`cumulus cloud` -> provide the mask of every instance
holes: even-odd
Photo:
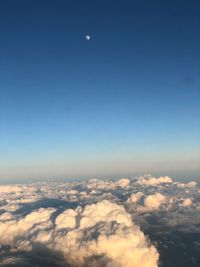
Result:
[[[127,203],[137,203],[141,198],[144,194],[141,192],[136,192],[138,193],[134,193],[127,199]]]
[[[18,266],[24,266],[20,262],[20,257],[25,257],[24,262],[29,262],[29,254],[31,259],[43,257],[47,262],[55,262],[55,266],[98,267],[147,267],[158,266],[158,251],[140,229],[144,229],[147,234],[155,240],[156,229],[169,231],[178,225],[180,231],[191,232],[199,232],[200,211],[199,192],[199,185],[193,181],[188,183],[176,182],[167,176],[158,178],[146,175],[130,179],[110,180],[99,180],[95,179],[86,181],[62,183],[38,183],[27,185],[16,185],[2,186],[0,192],[0,256],[5,264],[10,261],[14,261],[17,255]],[[160,250],[160,244],[158,239],[156,245]],[[29,266],[36,266],[31,262]],[[10,187],[10,193],[6,192]],[[53,259],[49,259],[51,253]]]
[[[68,190],[66,193],[66,194],[71,195],[75,195],[79,192],[76,190]]]
[[[93,180],[88,181],[87,186],[88,189],[95,190],[115,190],[117,187],[126,188],[129,186],[130,182],[130,180],[126,178],[122,178],[122,179],[116,181],[108,180],[104,181],[106,180],[91,179]]]
[[[0,194],[3,193],[9,194],[11,193],[22,192],[23,188],[22,189],[21,185],[0,185]]]
[[[12,213],[8,212],[6,212],[0,215],[0,222],[11,220],[15,219],[15,217]]]
[[[106,179],[106,181],[95,179],[91,179],[93,180],[89,180],[86,185],[87,189],[96,190],[112,190],[116,189],[116,183],[112,181],[107,181]]]
[[[156,194],[146,196],[144,200],[144,206],[142,206],[138,207],[138,211],[145,212],[158,210],[165,202],[166,204],[167,199],[166,196],[165,196],[160,193],[154,193]]]
[[[99,203],[86,206],[82,214],[82,217],[80,223],[80,228],[91,227],[95,225],[99,222],[105,222],[103,221],[109,222],[116,221],[119,223],[125,224],[127,226],[131,226],[132,224],[131,215],[126,213],[123,207],[105,200]]]
[[[176,183],[177,187],[182,188],[193,188],[197,186],[197,182],[193,181],[186,183],[182,183],[178,182]]]
[[[76,224],[76,220],[77,212],[75,210],[71,209],[68,209],[66,210],[62,213],[58,215],[55,222],[56,226],[57,229],[74,228],[75,228]]]
[[[20,205],[13,203],[9,203],[5,205],[2,205],[0,208],[1,209],[3,209],[7,211],[15,211],[19,209],[20,207]]]
[[[73,230],[69,231],[66,235],[58,238],[56,243],[58,249],[63,249],[67,261],[76,266],[83,266],[88,263],[92,260],[94,265],[91,266],[100,266],[97,259],[101,259],[104,263],[104,266],[138,267],[143,266],[149,267],[158,266],[158,253],[155,247],[149,244],[141,230],[132,222],[130,214],[125,211],[123,207],[108,201],[103,201],[98,203],[86,206],[79,214],[80,219],[79,226]],[[79,252],[77,255],[77,249]]]
[[[180,205],[184,207],[190,207],[192,204],[192,199],[188,198],[184,199],[183,199],[181,204]]]
[[[117,183],[116,182],[117,186],[124,188],[128,186],[130,182],[130,180],[125,178],[120,179]]]
[[[15,220],[4,221],[0,221],[0,243],[12,243],[17,238],[23,237],[27,235],[29,233],[30,235],[30,231],[36,229],[34,228],[41,229],[46,228],[50,226],[51,224],[50,218],[51,214],[56,210],[52,208],[42,209],[42,208],[29,214],[26,217]]]
[[[152,186],[156,186],[160,184],[172,183],[173,182],[172,178],[171,178],[168,176],[161,177],[157,178],[153,177],[144,177],[140,176],[138,179],[138,184],[143,185]]]
[[[130,215],[125,211],[124,207],[105,200],[95,204],[85,206],[85,208],[79,207],[76,210],[68,209],[57,216],[55,220],[55,227],[50,218],[56,209],[50,208],[37,210],[18,220],[4,221],[0,223],[0,240],[1,244],[9,244],[16,247],[21,251],[29,249],[30,250],[34,243],[38,242],[43,244],[50,248],[63,253],[67,263],[73,266],[101,266],[102,262],[107,267],[115,266],[128,267],[154,267],[158,266],[158,253],[155,247],[151,245],[139,227],[133,223]],[[60,231],[65,229],[65,233]]]

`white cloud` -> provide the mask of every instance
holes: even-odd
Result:
[[[88,181],[87,186],[88,189],[97,190],[104,190],[102,189],[109,190],[114,190],[118,187],[125,188],[129,186],[130,182],[130,180],[126,178],[122,178],[122,179],[115,181],[115,182],[110,180],[102,181],[104,180],[93,179]]]
[[[15,218],[15,217],[12,213],[8,212],[6,212],[0,215],[0,222],[12,220],[16,219]]]
[[[0,240],[1,244],[9,244],[15,246],[18,251],[31,250],[31,246],[36,242],[43,244],[51,249],[62,252],[66,260],[66,262],[73,266],[101,266],[102,262],[105,267],[112,267],[116,266],[125,267],[157,267],[159,255],[155,247],[150,244],[139,227],[132,222],[131,215],[126,212],[124,207],[108,201],[104,201],[94,204],[85,206],[85,208],[79,207],[74,211],[69,209],[58,215],[55,221],[55,228],[50,219],[51,216],[56,210],[51,208],[37,210],[18,220],[0,222]],[[61,232],[65,228],[66,232]]]
[[[138,193],[134,193],[128,198],[127,203],[137,203],[141,198],[144,194],[141,192],[136,192]]]
[[[119,181],[117,181],[116,185],[117,183],[117,186],[124,188],[128,186],[130,182],[130,180],[125,178],[120,179]]]
[[[193,181],[187,183],[183,183],[177,182],[176,184],[178,188],[193,188],[197,186],[197,182]]]
[[[11,220],[7,222],[5,221],[0,221],[0,243],[7,243],[12,242],[17,238],[26,236],[30,232],[31,228],[33,231],[35,227],[39,229],[45,228],[51,226],[50,215],[56,210],[52,208],[42,209],[42,208],[29,214],[25,217],[20,219],[15,220]]]
[[[84,208],[78,216],[81,216],[80,223],[80,227],[68,232],[65,236],[59,237],[57,239],[57,248],[62,249],[67,261],[71,264],[77,266],[101,266],[97,264],[100,258],[103,261],[105,266],[109,267],[113,266],[128,267],[154,267],[158,266],[158,253],[154,246],[148,245],[148,242],[144,235],[141,231],[138,226],[134,225],[129,214],[122,207],[107,201],[103,201],[96,204],[89,205]],[[91,259],[94,265],[89,265]],[[98,261],[95,260],[97,257]]]
[[[20,207],[20,205],[13,203],[7,203],[9,204],[0,207],[0,209],[5,209],[7,211],[15,211],[19,209]]]
[[[144,206],[139,206],[138,209],[139,212],[145,212],[158,210],[165,202],[166,204],[167,199],[166,196],[165,196],[160,193],[154,193],[156,194],[146,196],[144,200]]]
[[[58,215],[55,222],[57,230],[58,229],[71,228],[75,228],[76,224],[76,220],[77,212],[75,210],[71,209],[68,209],[66,210],[62,213]]]
[[[23,191],[23,187],[22,189],[21,185],[0,185],[0,194],[2,193],[6,194],[4,193],[8,194],[12,193],[21,192]]]
[[[185,207],[190,207],[192,204],[192,199],[188,198],[184,199],[183,199],[181,204],[179,205]]]
[[[95,225],[99,222],[109,222],[116,221],[127,226],[131,226],[132,224],[131,215],[125,212],[124,208],[123,207],[105,200],[101,202],[99,202],[99,203],[86,206],[82,214],[82,216],[80,222],[80,228],[91,227]]]
[[[143,185],[152,186],[156,186],[160,184],[172,183],[173,182],[172,178],[171,178],[168,176],[161,177],[157,178],[153,177],[144,177],[140,176],[138,179],[138,184]]]
[[[94,179],[88,181],[86,186],[87,186],[88,189],[95,190],[112,190],[116,189],[116,183],[115,183],[111,181],[106,181]]]
[[[79,192],[76,190],[69,190],[65,193],[71,195],[75,195]]]
[[[24,253],[28,251],[33,253],[35,247],[39,243],[46,248],[56,253],[58,252],[64,255],[66,265],[81,267],[85,266],[94,267],[158,267],[158,253],[155,247],[151,245],[135,222],[149,230],[151,226],[151,221],[146,219],[150,217],[161,224],[154,227],[171,227],[180,226],[181,231],[198,231],[198,225],[200,218],[199,188],[197,183],[193,181],[188,183],[173,182],[169,176],[157,178],[148,175],[131,180],[124,178],[120,180],[97,180],[62,183],[39,183],[28,185],[12,185],[1,187],[0,200],[0,244],[12,246],[8,254],[12,257],[12,251]],[[4,192],[10,187],[10,193]]]

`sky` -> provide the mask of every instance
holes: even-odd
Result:
[[[33,0],[26,1],[2,0],[0,4],[0,171],[0,181],[12,181],[18,179],[35,179],[54,178],[131,176],[137,174],[150,172],[156,175],[171,175],[176,178],[191,178],[198,179],[200,175],[200,72],[200,4],[199,0],[185,1],[171,0],[167,1],[129,0],[57,1]],[[84,38],[87,34],[92,38],[88,41]]]

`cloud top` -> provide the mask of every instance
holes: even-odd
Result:
[[[143,185],[152,186],[156,186],[160,184],[172,183],[173,182],[172,178],[171,178],[168,176],[161,177],[157,178],[153,177],[144,177],[140,176],[138,180],[138,184]]]
[[[18,220],[4,221],[0,222],[0,240],[1,244],[8,244],[13,247],[15,246],[19,251],[30,249],[37,242],[57,251],[61,251],[66,259],[66,262],[72,266],[101,266],[102,262],[108,267],[114,266],[129,267],[157,267],[159,255],[155,247],[151,245],[139,227],[132,222],[131,215],[126,212],[123,206],[118,205],[109,201],[105,200],[95,204],[87,205],[84,207],[79,207],[75,210],[67,209],[58,215],[53,223],[50,217],[57,211],[53,208],[39,209]]]
[[[39,183],[23,185],[10,185],[1,187],[0,196],[0,256],[5,266],[11,261],[16,261],[19,266],[23,266],[23,262],[27,262],[27,266],[35,266],[36,262],[28,262],[32,259],[43,258],[44,262],[51,261],[55,266],[86,267],[157,267],[159,258],[158,249],[162,244],[154,237],[165,229],[165,233],[179,226],[180,231],[199,233],[200,210],[199,195],[199,184],[193,181],[188,183],[176,182],[167,176],[156,178],[149,175],[145,175],[131,179],[124,178],[119,180],[99,180],[95,179],[87,181],[62,183]],[[150,239],[144,235],[143,230],[149,235]],[[157,242],[151,243],[151,238]],[[5,189],[10,189],[7,193]],[[37,263],[39,267],[43,266]],[[49,259],[52,254],[53,258]]]

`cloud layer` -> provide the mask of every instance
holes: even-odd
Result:
[[[200,190],[198,184],[193,181],[186,183],[175,182],[168,176],[156,178],[149,175],[145,175],[131,179],[124,178],[120,180],[99,180],[95,179],[81,182],[57,183],[40,183],[25,185],[18,185],[0,186],[0,255],[2,259],[0,266],[22,266],[33,266],[38,259],[37,266],[46,266],[47,261],[49,266],[54,266],[103,267],[157,267],[159,262],[163,260],[158,251],[165,245],[155,238],[155,234],[166,228],[171,231],[178,226],[180,231],[190,233],[199,233],[200,219]],[[151,234],[151,229],[156,229]],[[143,233],[148,233],[150,237]]]
[[[87,205],[83,208],[79,207],[75,210],[67,209],[60,214],[52,222],[51,217],[55,212],[54,208],[39,209],[30,213],[23,218],[15,219],[8,216],[4,216],[3,220],[0,224],[0,241],[1,245],[9,245],[20,251],[32,250],[33,245],[38,243],[55,250],[63,253],[67,263],[73,266],[88,266],[91,261],[92,266],[101,266],[103,261],[104,266],[115,266],[128,267],[135,266],[154,267],[158,266],[158,253],[155,247],[149,243],[142,231],[132,222],[131,215],[126,212],[124,207],[105,200],[95,204]]]

